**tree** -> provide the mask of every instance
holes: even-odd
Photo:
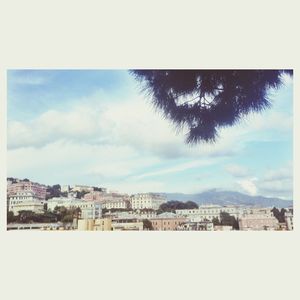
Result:
[[[221,224],[219,220],[219,218],[215,217],[212,219],[212,222],[214,226],[218,225],[222,225]]]
[[[17,217],[17,220],[21,223],[33,223],[34,221],[35,213],[33,211],[27,210],[21,210],[23,211],[19,211],[19,213]]]
[[[220,214],[221,224],[222,225],[232,226],[233,229],[239,230],[239,225],[237,220],[233,215],[232,217],[229,213],[225,212],[221,212]]]
[[[77,191],[76,196],[75,197],[79,199],[80,199],[84,197],[84,195],[89,193],[89,191]]]
[[[49,186],[47,188],[47,192],[46,199],[49,199],[55,197],[60,197],[61,195],[61,186],[59,184],[55,184],[57,185]]]
[[[175,200],[172,200],[165,203],[161,204],[159,208],[158,213],[167,212],[175,212],[175,210],[180,209],[193,209],[198,208],[198,206],[195,202],[191,201],[183,202]]]
[[[7,211],[7,224],[10,223],[11,223],[15,222],[17,218],[15,217],[13,212],[11,211]]]
[[[234,125],[246,115],[252,112],[259,112],[271,106],[271,102],[268,98],[268,92],[270,88],[279,88],[282,84],[282,75],[286,73],[292,76],[293,70],[132,70],[131,72],[137,80],[141,82],[144,89],[152,99],[155,108],[162,111],[165,117],[173,122],[179,130],[184,128],[188,129],[186,143],[196,143],[201,141],[208,142],[215,142],[218,136],[218,130],[223,127]]]
[[[61,221],[67,214],[67,208],[63,206],[58,207],[57,205],[54,209],[54,212],[57,216],[58,221]]]
[[[279,212],[279,209],[275,207],[270,211],[273,212],[274,217],[279,221],[277,222],[284,223],[285,221],[285,213],[286,211],[283,207]]]
[[[153,227],[151,221],[150,221],[147,219],[143,219],[143,229],[149,230],[153,230]]]

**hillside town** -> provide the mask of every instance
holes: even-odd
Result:
[[[252,231],[273,230],[280,231],[293,230],[293,207],[279,209],[275,207],[266,207],[239,205],[228,205],[224,206],[213,204],[199,205],[192,201],[183,202],[174,200],[168,200],[165,196],[155,193],[140,193],[130,195],[114,191],[109,191],[105,188],[83,185],[61,185],[48,186],[25,179],[10,178],[7,181],[7,230],[67,230],[90,231],[209,231]]]

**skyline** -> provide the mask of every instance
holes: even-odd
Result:
[[[285,77],[285,86],[270,93],[270,99],[274,102],[272,108],[261,113],[249,116],[238,125],[220,131],[220,136],[215,144],[185,145],[183,133],[176,133],[171,124],[152,108],[150,101],[140,90],[139,85],[126,70],[10,70],[8,74],[8,177],[28,178],[45,184],[85,184],[99,186],[130,193],[145,192],[172,192],[195,193],[214,188],[243,192],[252,195],[279,197],[285,199],[292,199],[292,141],[293,119],[292,78]]]

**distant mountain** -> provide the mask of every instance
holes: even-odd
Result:
[[[293,201],[289,200],[284,200],[277,198],[272,198],[260,196],[250,196],[242,193],[230,191],[220,191],[213,189],[197,194],[170,193],[162,193],[169,200],[185,201],[195,201],[198,205],[207,204],[230,205],[244,205],[257,206],[270,207],[274,206],[278,208],[285,208],[293,205]]]

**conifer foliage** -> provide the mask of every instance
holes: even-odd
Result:
[[[286,73],[292,76],[292,70],[132,70],[131,72],[142,85],[143,89],[151,98],[155,107],[163,112],[164,116],[175,124],[178,129],[188,128],[186,143],[211,142],[215,142],[218,136],[218,130],[222,127],[234,125],[245,116],[251,112],[260,112],[270,107],[271,103],[268,97],[268,90],[271,88],[278,88],[283,84],[282,75]]]

